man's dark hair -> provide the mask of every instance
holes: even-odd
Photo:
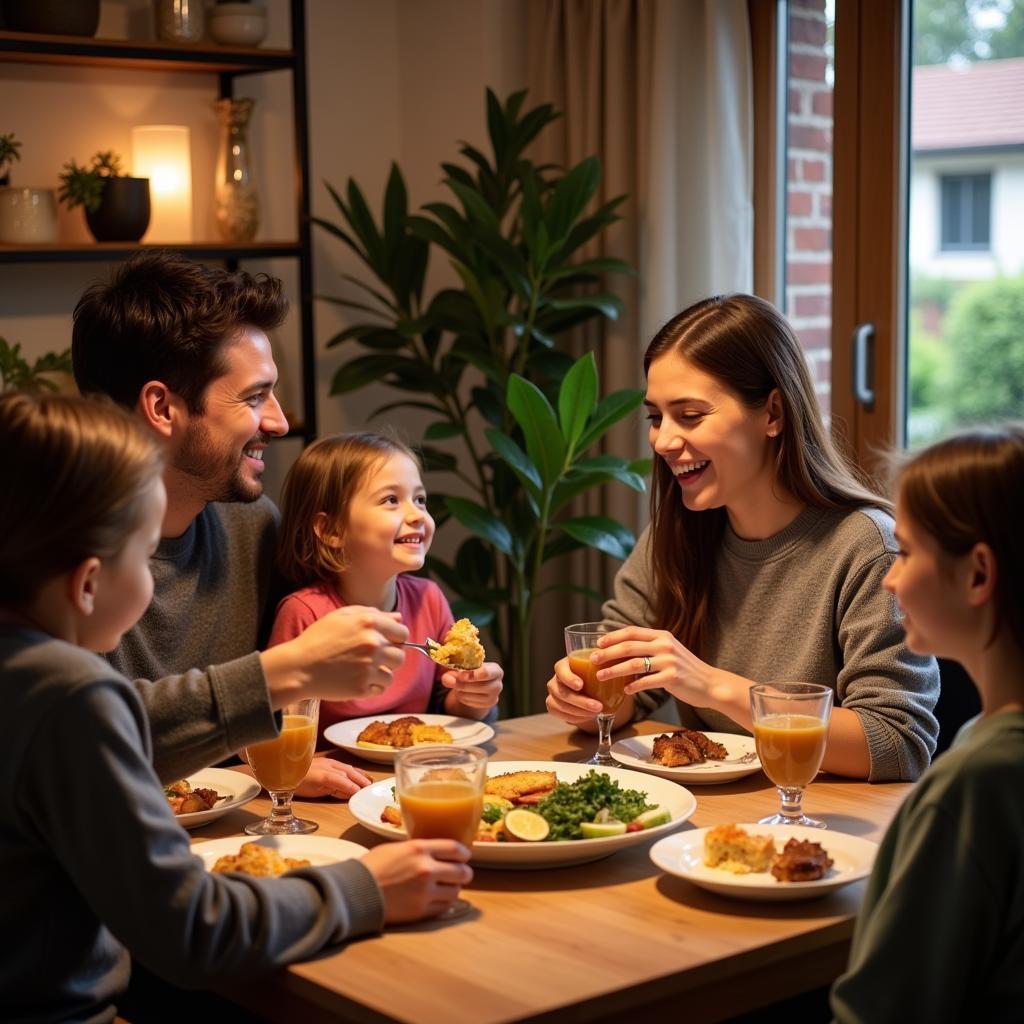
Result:
[[[203,413],[203,397],[208,384],[223,373],[222,350],[246,324],[267,331],[280,325],[288,309],[279,280],[267,275],[228,271],[195,263],[169,249],[136,253],[116,269],[109,282],[93,284],[80,298],[73,315],[72,355],[75,380],[82,393],[98,392],[107,394],[119,404],[133,409],[144,383],[156,379],[181,396],[191,413]]]

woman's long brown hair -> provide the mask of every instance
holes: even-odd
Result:
[[[683,357],[704,372],[710,374],[750,409],[762,408],[775,388],[779,390],[783,412],[783,430],[773,441],[776,479],[780,488],[808,506],[826,509],[881,508],[891,512],[891,503],[866,486],[836,448],[826,430],[803,351],[789,323],[771,304],[751,295],[735,294],[713,297],[694,304],[668,322],[651,341],[644,356],[645,376],[653,362],[670,352]],[[714,567],[727,522],[725,508],[697,512],[686,509],[669,466],[656,457],[651,490],[651,543],[654,592],[652,606],[656,626],[670,631],[699,657],[706,653],[710,638]]]

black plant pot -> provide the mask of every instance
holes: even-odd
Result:
[[[124,241],[137,242],[146,231],[150,218],[149,178],[111,177],[106,179],[101,204],[95,212],[86,211],[86,218],[89,229],[97,241]]]
[[[100,0],[3,0],[3,13],[7,30],[19,32],[84,36],[94,36],[98,27],[100,12]]]

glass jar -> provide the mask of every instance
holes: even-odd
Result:
[[[202,40],[204,28],[204,0],[156,0],[155,9],[158,38],[163,41],[183,44],[197,44]]]
[[[254,103],[252,99],[226,99],[217,100],[215,104],[220,123],[220,136],[216,174],[215,209],[218,232],[223,240],[231,242],[249,242],[255,237],[259,224],[259,199],[251,180],[251,158],[247,134]]]

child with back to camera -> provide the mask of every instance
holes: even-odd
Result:
[[[982,713],[962,728],[951,748],[937,759],[903,803],[882,842],[855,929],[848,969],[832,990],[832,1009],[841,1022],[930,1021],[1020,1021],[1024,1012],[1024,877],[1020,865],[1024,836],[1024,539],[1020,517],[1024,502],[1024,424],[972,430],[936,444],[911,458],[899,474],[896,515],[899,556],[883,582],[899,603],[910,649],[960,661],[979,691]]]
[[[290,640],[331,610],[353,603],[399,613],[413,640],[444,639],[454,619],[444,594],[433,581],[407,574],[422,568],[433,537],[435,523],[427,510],[419,463],[412,451],[400,442],[371,432],[335,435],[318,441],[304,450],[290,470],[284,484],[278,565],[284,577],[302,588],[284,598],[278,607],[269,645]],[[502,687],[503,669],[489,661],[472,670],[448,670],[410,649],[388,688],[376,696],[342,701],[321,701],[320,731],[338,721],[393,712],[411,714],[427,712],[483,719],[497,703]],[[371,780],[355,767],[345,765],[349,783],[330,776],[328,794],[346,798]],[[316,758],[300,794],[319,795]]]
[[[4,1017],[30,1021],[70,1020],[111,1021],[129,980],[129,953],[172,984],[188,988],[207,987],[216,980],[274,969],[352,937],[377,931],[386,922],[407,922],[441,912],[471,877],[466,848],[449,841],[421,841],[376,847],[359,860],[296,871],[278,879],[209,874],[190,850],[189,839],[174,818],[152,765],[149,726],[137,688],[94,652],[110,651],[145,610],[153,590],[148,560],[159,540],[166,501],[159,448],[130,415],[105,402],[12,392],[0,396],[0,476],[9,483],[0,493],[0,692],[12,726],[0,754],[0,875],[10,881],[0,905],[0,928],[9,939],[0,962],[0,1002]]]

